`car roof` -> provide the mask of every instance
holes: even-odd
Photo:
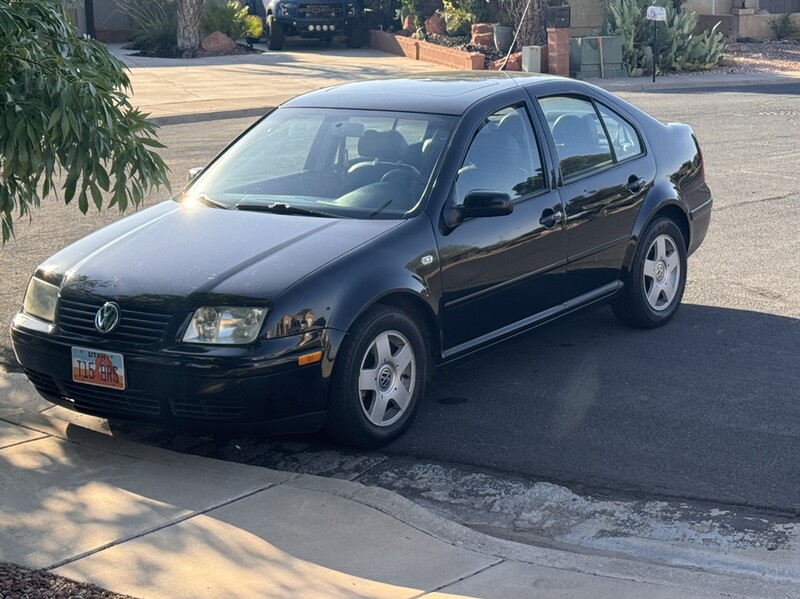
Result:
[[[553,76],[533,73],[519,73],[475,71],[457,71],[380,79],[347,83],[307,93],[290,100],[281,106],[287,107],[340,108],[420,112],[455,115],[461,115],[478,100],[521,85],[534,85],[559,78]]]

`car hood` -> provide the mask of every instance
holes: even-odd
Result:
[[[398,225],[400,221],[339,219],[231,210],[198,206],[188,209],[174,202],[168,201],[119,221],[81,240],[55,255],[39,268],[38,275],[55,282],[63,280],[62,295],[73,296],[127,297],[183,303],[193,298],[199,301],[210,295],[223,302],[228,298],[238,304],[244,297],[259,300],[259,305],[268,302],[294,283],[350,250]]]

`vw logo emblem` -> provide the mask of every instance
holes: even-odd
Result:
[[[120,309],[118,305],[112,302],[106,302],[98,311],[95,318],[95,326],[98,331],[102,333],[109,333],[115,329],[120,320]]]

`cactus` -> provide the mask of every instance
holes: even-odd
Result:
[[[690,71],[714,68],[718,63],[724,46],[722,36],[717,30],[719,24],[700,35],[692,35],[697,22],[696,13],[674,8],[672,0],[606,0],[605,24],[604,28],[607,34],[621,37],[623,41],[623,62],[629,74],[640,68],[647,74],[651,74],[654,68],[658,71]],[[650,48],[653,40],[652,23],[645,19],[646,8],[650,5],[662,6],[667,10],[667,22],[657,24],[660,46],[658,60],[655,66]]]

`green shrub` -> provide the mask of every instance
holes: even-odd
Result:
[[[452,35],[465,35],[469,34],[471,25],[476,23],[487,22],[489,18],[488,3],[484,0],[443,0],[443,4],[445,19],[447,26],[448,33]]]
[[[719,24],[699,35],[692,34],[697,22],[695,12],[675,10],[672,0],[607,0],[605,29],[608,34],[620,37],[623,42],[623,62],[630,75],[638,68],[649,74],[655,71],[692,71],[714,68],[719,62],[724,46],[722,34],[717,31]],[[667,17],[666,22],[657,24],[660,49],[657,65],[653,66],[653,57],[651,46],[653,39],[652,22],[645,19],[646,8],[651,5],[666,7]]]
[[[123,11],[128,15],[133,26],[133,32],[130,46],[147,56],[156,56],[167,57],[176,55],[177,37],[177,10],[175,2],[171,0],[120,0],[119,4]]]
[[[797,35],[800,30],[800,26],[793,20],[792,15],[788,13],[785,13],[780,16],[771,19],[769,24],[777,40],[782,40]]]
[[[247,7],[235,0],[222,1],[218,0],[213,0],[205,3],[202,23],[203,29],[207,34],[219,31],[234,40],[245,37],[254,38],[261,37],[263,30],[263,24],[261,19],[254,15],[249,15]]]

